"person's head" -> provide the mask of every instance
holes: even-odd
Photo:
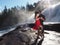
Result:
[[[39,11],[39,14],[41,14],[41,10],[37,10]]]
[[[39,14],[40,15],[38,10],[37,12],[36,10],[35,14],[35,18],[39,18]]]

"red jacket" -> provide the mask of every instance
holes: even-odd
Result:
[[[38,30],[38,27],[42,25],[41,24],[40,19],[37,19],[34,26],[33,27],[34,30]]]

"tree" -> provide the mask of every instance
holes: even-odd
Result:
[[[25,10],[25,7],[23,6],[21,6],[21,10]]]
[[[33,4],[36,9],[37,4],[38,3],[35,3]]]
[[[7,8],[6,5],[2,13],[5,17],[7,14]]]
[[[28,4],[27,2],[26,9],[29,11],[33,11],[34,10],[34,6],[32,4]]]

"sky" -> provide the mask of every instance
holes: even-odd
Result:
[[[32,4],[35,2],[38,2],[40,0],[0,0],[0,11],[2,11],[6,5],[7,8],[10,8],[18,5],[19,6],[26,6],[27,3]]]

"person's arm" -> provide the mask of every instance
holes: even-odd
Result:
[[[45,16],[41,14],[40,17],[41,20],[45,21]]]
[[[42,17],[39,18],[44,21],[45,19]]]

